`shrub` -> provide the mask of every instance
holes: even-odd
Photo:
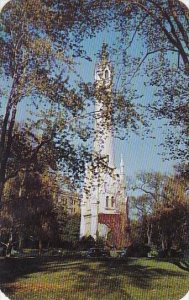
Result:
[[[127,256],[130,257],[147,257],[149,252],[150,252],[151,248],[147,245],[140,243],[142,244],[137,243],[133,243],[132,245],[128,247],[127,252]]]
[[[83,236],[79,242],[79,249],[82,250],[86,250],[92,247],[95,247],[96,244],[94,238],[91,236],[84,236],[84,238]]]

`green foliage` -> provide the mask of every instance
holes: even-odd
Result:
[[[153,258],[157,258],[158,256],[158,254],[157,247],[156,247],[152,245],[151,249],[148,253],[148,257]]]
[[[79,240],[80,221],[80,215],[74,214],[76,215],[69,215],[67,214],[65,218],[64,216],[64,225],[62,226],[61,227],[59,222],[59,226],[60,236],[59,236],[61,244],[65,247],[72,248],[76,248],[78,244]],[[63,219],[63,216],[62,217]]]

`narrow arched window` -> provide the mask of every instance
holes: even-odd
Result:
[[[109,79],[109,71],[107,70],[105,70],[105,79]]]
[[[106,207],[110,206],[109,205],[109,198],[110,197],[106,196]]]
[[[111,198],[111,207],[114,207],[115,203],[113,195]]]

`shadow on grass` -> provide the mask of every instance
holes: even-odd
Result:
[[[173,263],[181,269],[185,271],[189,272],[189,261],[181,260],[175,260]]]
[[[32,258],[28,257],[29,258],[0,258],[0,289],[4,292],[10,295],[15,293],[15,289],[19,289],[19,285],[20,284],[16,282],[20,279],[28,278],[31,275],[35,273],[46,272],[46,273],[55,272],[59,271],[64,269],[64,264],[66,267],[70,264],[70,268],[75,266],[76,267],[83,262],[72,261],[71,259],[62,258],[58,259],[53,257],[36,257]],[[15,287],[14,283],[17,283]]]
[[[9,295],[13,295],[19,283],[18,281],[28,277],[32,274],[41,272],[51,274],[58,272],[62,272],[62,279],[67,270],[70,277],[66,279],[71,281],[71,289],[66,291],[68,297],[64,299],[71,299],[68,293],[75,295],[85,293],[85,297],[81,299],[89,299],[91,295],[96,295],[98,300],[99,293],[100,291],[100,299],[133,299],[125,286],[132,286],[135,288],[146,289],[150,289],[152,284],[153,280],[167,276],[175,277],[184,276],[182,271],[174,271],[168,268],[165,269],[159,266],[157,261],[157,267],[148,263],[145,266],[140,264],[140,260],[135,260],[129,259],[126,261],[122,261],[114,259],[101,260],[93,259],[77,259],[64,257],[58,258],[37,257],[35,258],[16,258],[0,259],[0,288]],[[182,265],[181,262],[177,262],[177,266],[183,270],[188,269],[189,265]],[[111,298],[114,293],[117,298]],[[20,289],[22,285],[22,281],[20,281]],[[17,286],[13,285],[17,282]]]

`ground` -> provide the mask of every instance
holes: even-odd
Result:
[[[121,261],[117,259],[100,260],[94,259],[72,258],[65,257],[57,258],[49,258],[14,258],[0,259],[0,289],[8,295],[13,300],[38,300],[42,299],[67,300],[131,300],[178,300],[184,296],[189,288],[189,264],[185,261],[161,261],[150,259],[129,259],[125,261]]]

